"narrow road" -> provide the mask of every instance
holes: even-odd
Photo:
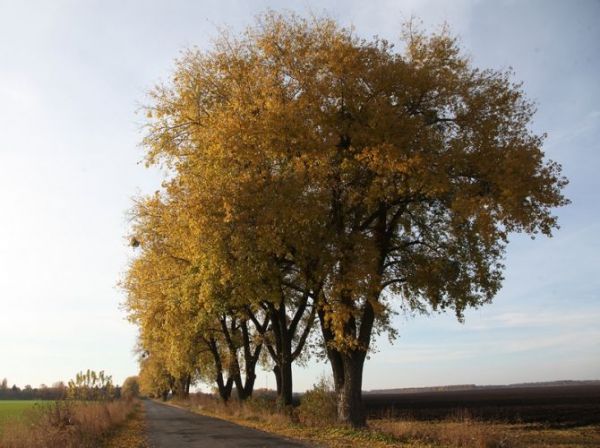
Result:
[[[308,446],[298,442],[276,436],[219,419],[203,416],[181,409],[147,400],[144,401],[148,431],[148,441],[151,448],[202,448],[259,447],[305,448]]]

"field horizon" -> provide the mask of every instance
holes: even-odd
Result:
[[[363,390],[363,394],[396,393],[412,393],[436,391],[455,391],[479,389],[499,389],[503,388],[544,387],[577,386],[586,386],[595,385],[600,386],[600,379],[592,379],[588,380],[562,380],[531,382],[526,382],[502,384],[451,384],[432,386],[405,387],[378,389]]]

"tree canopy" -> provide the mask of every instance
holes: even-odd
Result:
[[[362,368],[375,332],[392,328],[390,314],[397,304],[411,310],[452,310],[460,320],[465,309],[489,303],[501,287],[504,254],[511,232],[550,235],[558,224],[552,209],[569,203],[561,193],[566,183],[559,164],[544,159],[543,137],[529,130],[535,109],[510,72],[475,69],[447,31],[429,35],[407,26],[400,51],[384,39],[364,40],[329,19],[311,19],[268,13],[240,36],[222,35],[210,50],[189,49],[177,60],[172,79],[151,92],[144,143],[147,165],[163,165],[170,173],[157,194],[139,199],[133,213],[132,243],[140,249],[124,280],[130,317],[140,324],[143,347],[159,333],[160,345],[154,346],[168,371],[178,377],[218,366],[217,356],[201,366],[197,362],[211,337],[228,351],[225,370],[237,380],[241,372],[254,375],[252,362],[241,369],[238,358],[250,357],[265,344],[284,396],[291,395],[291,363],[301,356],[315,321],[320,328],[319,342],[331,364],[338,401],[338,419],[358,426],[365,423],[361,405]],[[239,336],[230,344],[227,328]]]

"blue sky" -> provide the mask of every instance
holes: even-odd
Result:
[[[467,383],[487,384],[564,379],[600,379],[600,177],[597,172],[600,167],[600,1],[416,1],[205,1],[0,1],[0,377],[23,386],[69,379],[80,369],[104,369],[120,381],[137,370],[133,353],[136,329],[126,322],[118,304],[124,299],[115,284],[131,253],[124,239],[131,196],[156,190],[161,174],[142,168],[138,106],[145,101],[145,92],[157,82],[166,79],[180,50],[192,45],[207,48],[221,25],[240,30],[267,8],[329,15],[366,38],[375,34],[396,41],[404,21],[416,15],[429,30],[447,22],[477,66],[502,69],[511,66],[530,97],[539,103],[533,130],[549,133],[545,147],[548,157],[561,162],[571,182],[566,193],[574,203],[558,211],[562,228],[553,239],[514,237],[507,254],[506,283],[492,305],[467,313],[464,325],[456,322],[452,315],[396,319],[400,337],[393,346],[383,338],[365,368],[364,389]],[[330,369],[326,364],[310,363],[306,368],[296,368],[296,390],[305,390]],[[273,377],[261,373],[257,386],[274,386]]]

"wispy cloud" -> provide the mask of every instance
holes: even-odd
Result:
[[[486,316],[469,324],[467,328],[471,330],[485,331],[493,329],[527,328],[538,327],[551,327],[560,331],[566,330],[567,328],[597,325],[600,321],[600,311],[592,310],[591,312],[579,311],[580,312],[564,311],[546,312],[537,314],[531,313],[517,312]]]

